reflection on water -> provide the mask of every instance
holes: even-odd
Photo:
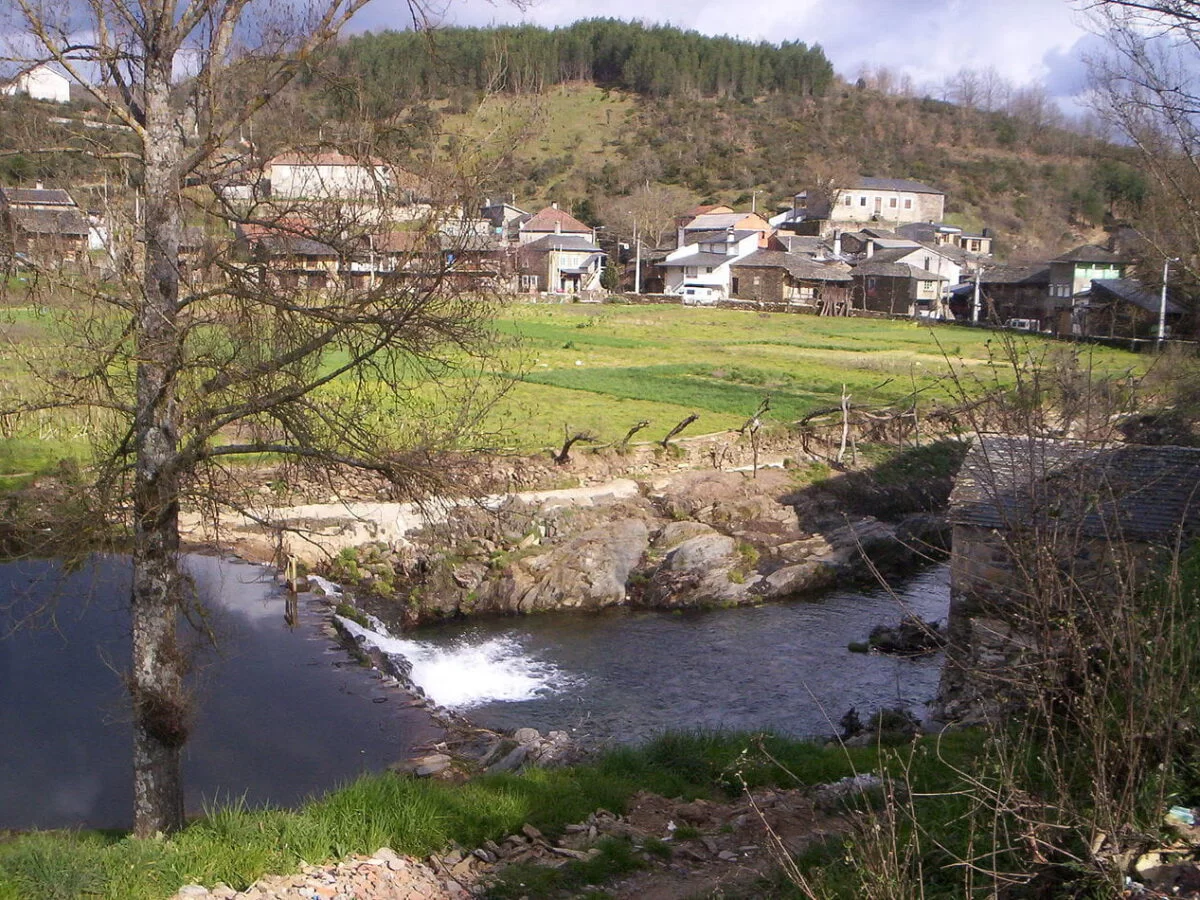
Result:
[[[821,600],[692,613],[616,610],[596,614],[564,613],[426,629],[394,647],[414,660],[413,679],[443,704],[470,709],[471,718],[487,726],[509,729],[524,726],[576,729],[590,740],[636,742],[666,728],[772,729],[799,736],[828,735],[847,708],[856,707],[864,718],[879,707],[900,704],[921,714],[935,692],[942,662],[941,653],[914,659],[849,653],[847,644],[865,639],[874,625],[892,624],[908,612],[930,620],[944,619],[948,610],[948,565],[931,568],[904,583],[895,597],[882,590],[837,592]]]
[[[404,698],[337,651],[318,629],[319,610],[303,599],[291,610],[263,567],[196,556],[187,563],[208,610],[202,622],[216,642],[199,641],[192,679],[197,703],[191,738],[185,749],[184,773],[189,813],[215,798],[245,797],[248,803],[292,804],[369,770],[379,770],[438,733],[424,712],[404,706]],[[0,565],[0,699],[0,828],[128,825],[131,820],[131,735],[127,702],[120,676],[129,652],[129,568],[122,558],[101,558],[69,575],[53,562],[33,561]],[[10,629],[36,611],[39,626]]]

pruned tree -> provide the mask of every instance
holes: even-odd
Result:
[[[76,149],[119,159],[129,176],[128,196],[115,198],[107,212],[119,251],[95,278],[85,268],[37,263],[33,289],[55,319],[46,347],[25,347],[28,374],[12,404],[14,410],[88,411],[98,440],[90,475],[96,504],[129,530],[132,561],[132,657],[127,679],[133,706],[136,835],[172,832],[184,823],[179,761],[190,721],[177,621],[188,596],[180,560],[180,509],[229,507],[260,516],[233,460],[252,454],[324,474],[332,466],[350,467],[416,492],[440,485],[448,467],[432,458],[476,426],[486,399],[476,362],[489,341],[488,276],[459,273],[471,235],[462,211],[473,204],[470,183],[456,171],[418,180],[378,154],[369,127],[306,136],[297,152],[315,159],[336,150],[345,153],[347,180],[265,188],[271,171],[244,134],[299,73],[319,78],[318,57],[368,0],[315,0],[310,4],[271,4],[254,0],[88,0],[80,4],[3,0],[24,59],[57,63],[83,85],[104,114],[100,120],[133,140],[127,149],[104,148],[83,128]]]
[[[1200,4],[1191,0],[1148,0],[1141,2],[1114,0],[1090,0],[1079,5],[1090,13],[1097,31],[1106,39],[1106,51],[1090,57],[1092,107],[1126,140],[1137,148],[1151,187],[1140,209],[1138,223],[1156,258],[1147,261],[1147,276],[1159,271],[1165,258],[1177,260],[1176,277],[1194,287],[1200,280],[1200,16]]]

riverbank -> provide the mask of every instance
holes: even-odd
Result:
[[[437,870],[449,857],[504,844],[509,836],[523,834],[528,847],[536,843],[522,826],[531,825],[553,846],[571,836],[601,849],[602,863],[556,854],[558,866],[528,864],[475,893],[496,897],[580,895],[587,885],[657,873],[666,885],[679,880],[680,871],[701,871],[711,887],[729,886],[729,896],[784,896],[786,886],[747,867],[750,842],[711,854],[704,840],[735,833],[724,828],[740,815],[748,826],[758,815],[748,807],[720,822],[722,805],[730,811],[747,800],[742,783],[761,798],[767,788],[780,795],[778,815],[811,807],[818,799],[811,788],[865,772],[891,773],[921,792],[940,795],[942,809],[958,780],[955,772],[979,752],[980,738],[970,733],[921,740],[911,749],[825,747],[807,742],[742,734],[667,735],[647,745],[610,752],[588,764],[518,775],[481,775],[464,786],[391,775],[370,776],[294,811],[227,808],[192,822],[179,836],[143,843],[112,832],[37,833],[0,839],[0,899],[38,900],[83,894],[114,900],[163,900],[185,884],[224,885],[243,891],[265,873],[294,874],[305,863],[316,865],[388,846]],[[796,836],[805,872],[836,887],[852,869],[840,840],[800,841],[821,830],[827,839],[834,830],[814,821],[815,828]],[[589,831],[588,822],[600,810],[634,819],[624,836]],[[966,850],[967,833],[955,832],[947,814],[945,840]],[[853,796],[828,808],[839,815],[862,806]],[[646,882],[633,882],[621,896],[650,896]],[[716,804],[711,815],[684,806],[698,800]],[[668,804],[646,799],[648,794],[677,799]],[[754,846],[769,860],[769,843]],[[740,873],[751,877],[749,885],[730,877]],[[960,811],[951,798],[949,812]]]

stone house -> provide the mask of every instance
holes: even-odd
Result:
[[[577,293],[601,290],[600,282],[605,263],[605,253],[590,239],[590,229],[587,236],[577,233],[547,234],[534,241],[523,243],[517,251],[517,270],[520,290],[528,292]]]
[[[952,530],[950,633],[950,655],[939,692],[939,713],[948,718],[974,717],[981,709],[981,692],[992,675],[1002,684],[1004,671],[1036,638],[1022,631],[1022,608],[1039,582],[1038,567],[1046,566],[1090,596],[1103,596],[1118,580],[1115,574],[1145,568],[1200,536],[1200,448],[1095,443],[993,434],[979,436],[964,459],[951,495],[948,517]]]
[[[34,189],[0,187],[0,221],[3,227],[3,252],[8,255],[15,255],[42,266],[50,266],[66,262],[82,262],[86,260],[91,228],[87,217],[65,189],[47,189],[39,182]]]
[[[851,275],[849,267],[841,263],[819,262],[798,254],[772,250],[759,250],[730,265],[735,298],[794,306],[816,313],[830,313],[843,310],[850,296]]]
[[[797,193],[793,199],[792,227],[800,233],[826,235],[835,230],[872,223],[890,227],[919,222],[941,222],[945,212],[945,193],[938,189],[907,179],[871,177],[860,177],[846,185],[838,186],[831,199],[829,194],[820,195],[808,190]]]
[[[855,308],[887,313],[893,315],[942,315],[942,289],[949,279],[945,276],[900,260],[911,257],[911,251],[905,248],[875,252],[873,256],[856,265],[852,271]]]
[[[982,321],[1002,323],[1013,318],[1034,320],[1040,323],[1045,311],[1045,300],[1050,282],[1050,269],[1046,263],[1038,264],[985,266],[979,274],[980,302],[980,317]],[[973,278],[951,287],[950,308],[956,319],[971,319],[975,285]]]

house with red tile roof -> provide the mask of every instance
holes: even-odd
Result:
[[[575,235],[587,238],[590,242],[593,238],[593,229],[559,208],[557,202],[550,205],[520,224],[519,229],[518,240],[521,245],[530,244],[550,235]]]

